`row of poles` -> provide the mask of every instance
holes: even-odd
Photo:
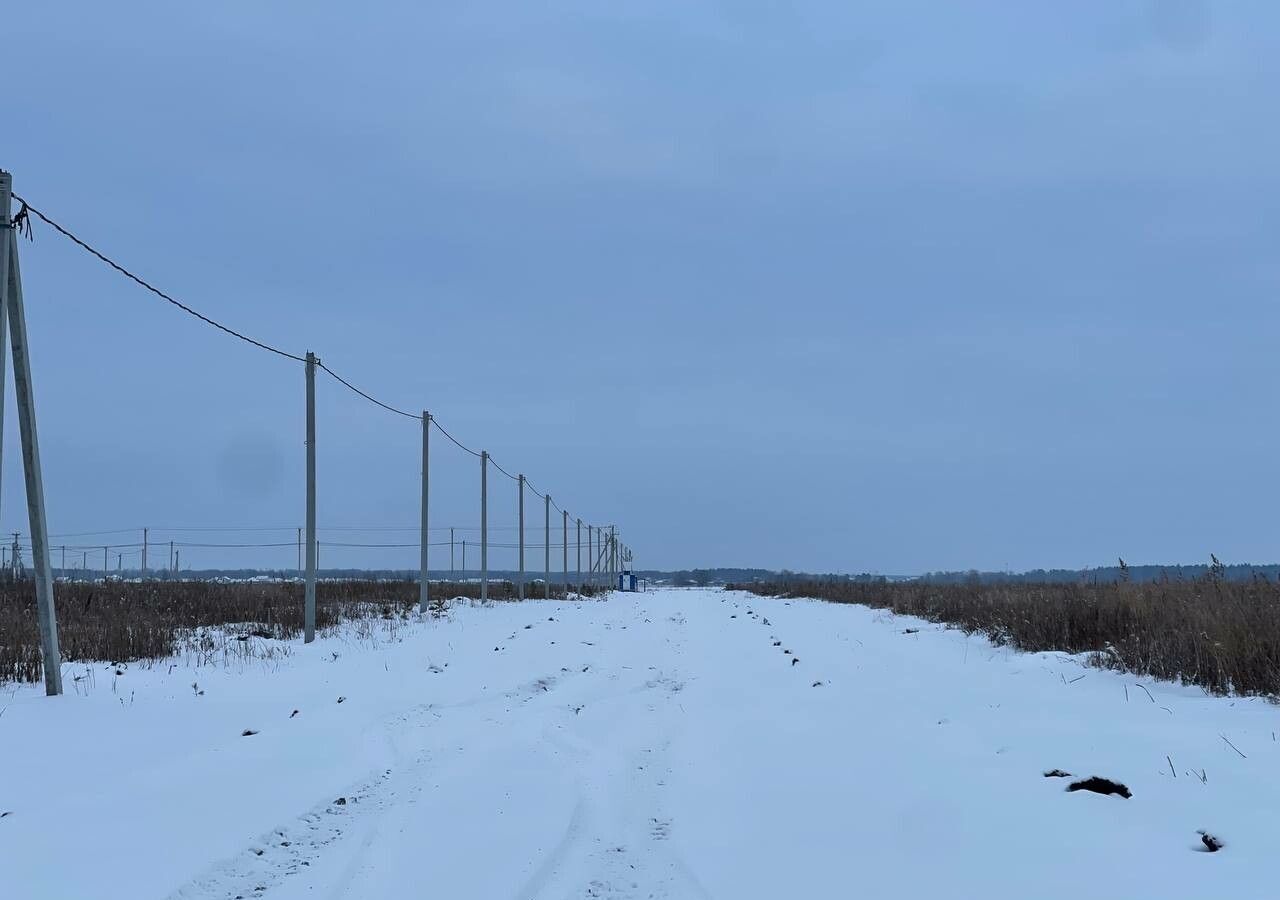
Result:
[[[306,485],[304,621],[304,643],[314,641],[315,623],[316,572],[318,549],[316,529],[316,458],[315,373],[321,361],[309,350],[305,355],[306,389]],[[421,465],[419,612],[426,613],[430,602],[429,576],[430,440],[433,418],[427,410],[420,417],[422,438]],[[605,574],[611,586],[622,568],[630,569],[632,551],[618,540],[616,526],[601,527],[587,524],[589,572]],[[491,457],[486,450],[478,452],[480,463],[480,592],[482,602],[489,600],[488,533],[488,479]],[[526,596],[525,533],[525,491],[528,483],[524,473],[516,477],[518,484],[518,596],[522,601]],[[551,493],[541,495],[544,502],[544,597],[549,599],[551,590],[551,509],[554,504]],[[569,584],[569,512],[560,509],[562,516],[563,583],[567,592]],[[578,585],[582,586],[582,519],[575,520]]]
[[[3,428],[4,400],[4,339],[7,320],[13,354],[13,368],[19,418],[45,689],[50,696],[63,693],[52,575],[25,318],[18,260],[18,235],[28,213],[26,203],[16,219],[12,213],[12,175],[0,169],[0,434]],[[316,425],[315,380],[320,361],[312,351],[304,356],[306,414],[305,423],[306,480],[304,607],[304,642],[315,640],[318,549],[316,518]],[[601,527],[587,524],[588,573],[596,584],[603,575],[613,587],[618,573],[631,567],[632,551],[619,541],[616,526]],[[420,417],[422,433],[419,610],[426,613],[430,600],[428,556],[428,530],[430,502],[430,428],[439,426],[425,410]],[[544,598],[551,595],[551,494],[539,494],[522,474],[518,475],[519,560],[518,597],[526,598],[525,536],[525,489],[529,489],[544,500]],[[488,548],[488,471],[492,461],[488,451],[477,452],[457,444],[480,459],[480,599],[489,600]],[[236,333],[170,298],[128,272],[36,211],[37,215],[85,249],[140,284],[189,313],[237,337],[290,359],[299,358]],[[562,567],[565,590],[569,587],[569,513],[556,507],[562,514]],[[575,517],[578,586],[582,589],[582,520]],[[394,409],[364,394],[326,368],[337,380],[379,406],[411,418],[418,418]]]
[[[296,546],[298,578],[303,576],[303,527],[297,527],[296,542],[271,542],[226,544],[150,539],[150,529],[143,527],[141,542],[106,544],[51,545],[51,552],[60,551],[60,566],[54,571],[62,574],[98,572],[103,579],[111,576],[110,557],[115,556],[117,576],[136,571],[142,580],[152,577],[175,577],[181,570],[183,549],[278,549]],[[602,585],[607,574],[599,554],[592,554],[592,547],[601,545],[603,529],[588,525],[588,568],[584,576],[582,568],[581,519],[574,519],[578,532],[576,578],[570,581],[567,560],[560,583],[566,591],[571,585]],[[479,528],[472,526],[437,526],[430,530],[449,532],[449,541],[431,541],[430,547],[449,547],[449,576],[471,572],[467,565],[467,546],[476,547],[475,541],[456,537],[456,532],[479,533]],[[25,568],[22,560],[31,550],[30,542],[23,542],[21,533],[14,531],[12,544],[0,546],[0,570]],[[317,572],[321,570],[323,548],[358,549],[399,549],[420,548],[420,542],[399,544],[317,541]],[[149,551],[168,548],[168,568],[152,567],[149,563]],[[90,569],[90,555],[100,552],[103,560],[100,569]],[[568,543],[568,534],[557,531],[562,536],[559,544],[548,533],[547,538],[553,548]],[[520,544],[490,542],[488,546],[506,549],[518,549]],[[125,571],[122,560],[140,556],[138,565]],[[461,548],[461,571],[456,564],[459,544]],[[75,565],[74,553],[81,553],[80,565]],[[72,565],[68,565],[68,550],[72,553]],[[357,531],[362,529],[333,529],[344,531]],[[624,563],[628,550],[623,546]],[[544,545],[534,543],[533,549]]]

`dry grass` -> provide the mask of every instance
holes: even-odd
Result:
[[[1214,694],[1280,696],[1280,585],[1261,577],[1241,582],[1227,582],[1213,569],[1206,577],[1184,581],[1095,583],[955,584],[829,581],[741,584],[730,587],[768,596],[809,597],[886,609],[950,625],[1024,651],[1060,651],[1092,654],[1097,665],[1200,686]]]
[[[201,629],[224,628],[281,639],[298,637],[303,631],[303,584],[291,582],[234,583],[149,581],[145,582],[62,583],[54,588],[62,662],[103,661],[120,663],[167,658],[178,653],[182,640]],[[414,581],[325,581],[317,584],[316,627],[322,631],[343,622],[405,616],[417,606],[418,586]],[[33,582],[0,582],[0,681],[36,682],[43,679]],[[478,583],[432,583],[431,591],[434,598],[479,597]],[[505,582],[490,582],[490,597],[495,600],[516,600],[515,585]],[[542,597],[542,584],[527,586],[527,596]],[[563,591],[553,585],[552,597],[563,597]]]

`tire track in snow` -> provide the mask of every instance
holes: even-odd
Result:
[[[387,808],[394,792],[389,790],[393,771],[389,769],[380,775],[359,785],[341,797],[342,803],[330,801],[316,805],[293,821],[277,827],[253,840],[240,854],[216,864],[205,873],[170,894],[168,900],[247,900],[260,897],[288,877],[302,873],[329,847],[339,840],[358,822],[378,814]]]
[[[572,859],[558,858],[559,876],[536,884],[539,891],[519,894],[518,900],[559,897],[580,897],[595,900],[630,900],[634,898],[705,898],[709,896],[680,854],[673,834],[677,826],[665,809],[662,795],[671,772],[669,752],[679,720],[674,708],[684,684],[677,666],[684,652],[683,616],[677,613],[655,627],[672,630],[676,638],[663,641],[670,656],[651,660],[650,673],[640,685],[600,697],[593,706],[598,710],[604,699],[610,716],[628,724],[627,728],[608,727],[601,737],[601,723],[574,718],[547,726],[545,739],[573,760],[591,811],[585,831],[574,840]]]
[[[588,805],[585,796],[579,796],[561,838],[544,859],[532,876],[514,896],[514,900],[526,900],[540,896],[557,876],[577,844],[582,840],[588,817]]]
[[[362,867],[365,852],[377,839],[379,819],[401,804],[417,802],[433,761],[432,752],[422,748],[407,754],[401,748],[401,740],[442,711],[470,709],[490,703],[517,702],[526,703],[550,692],[562,679],[573,674],[573,670],[542,676],[511,689],[450,704],[419,704],[382,720],[382,737],[395,763],[375,776],[354,782],[339,798],[319,802],[294,819],[280,825],[252,840],[240,853],[219,862],[168,895],[168,900],[256,900],[291,876],[304,875],[316,860],[360,826],[369,823],[369,830],[347,864],[334,896],[340,896]]]

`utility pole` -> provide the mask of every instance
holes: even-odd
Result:
[[[104,556],[103,579],[104,585],[107,580],[109,572],[108,547],[103,546]]]
[[[617,562],[617,551],[616,526],[610,526],[610,572],[611,580],[616,586],[618,573]]]
[[[171,577],[175,572],[175,566],[174,543],[171,539],[169,543],[170,555],[170,564],[169,568]]]
[[[175,578],[180,570],[180,550],[175,551],[175,559],[174,572]]]
[[[462,551],[462,571],[465,578],[467,570],[466,554],[467,542],[465,538],[461,541]]]
[[[7,362],[7,301],[9,277],[9,261],[11,252],[16,258],[16,229],[11,223],[10,217],[11,175],[0,168],[0,231],[0,436],[3,436],[3,427],[6,395],[5,386]],[[15,235],[12,252],[10,248],[10,235]],[[0,452],[4,441],[0,439]]]
[[[525,526],[524,503],[524,491],[525,477],[522,473],[518,475],[518,492],[519,496],[518,505],[518,566],[519,570],[518,585],[518,599],[525,600]]]
[[[424,615],[427,613],[429,601],[429,579],[428,562],[429,534],[428,521],[429,499],[429,438],[431,417],[425,409],[422,413],[422,449],[420,547],[419,613]]]
[[[544,544],[545,562],[544,585],[544,598],[549,600],[550,596],[550,520],[549,516],[552,499],[549,493],[544,497]]]
[[[487,531],[487,469],[489,456],[487,451],[482,451],[481,456],[481,601],[488,600]]]
[[[455,543],[454,536],[454,528],[450,526],[450,572],[452,577],[455,573],[454,552]]]
[[[567,511],[562,510],[563,523],[562,528],[563,577],[563,588],[567,600],[569,587],[568,568],[568,545],[567,541],[569,516]]]
[[[18,409],[35,587],[44,679],[47,696],[62,694],[61,658],[58,640],[52,573],[50,561],[42,475],[39,452],[32,371],[18,257],[18,233],[11,216],[11,198],[12,178],[8,172],[0,171],[0,306],[4,311],[10,336],[15,393]]]
[[[117,570],[118,576],[122,571],[122,553],[117,553]]]
[[[305,388],[306,410],[305,437],[306,449],[306,569],[304,595],[304,643],[314,642],[315,635],[316,571],[318,563],[318,549],[316,541],[316,496],[315,371],[318,360],[313,352],[307,351],[305,359]]]
[[[143,532],[142,560],[141,565],[141,578],[145,580],[147,573],[147,563],[148,535],[149,529],[144,527]]]
[[[576,568],[578,591],[581,595],[583,586],[582,581],[582,521],[580,517],[576,521],[577,526],[576,535],[577,552],[576,559],[577,559]]]

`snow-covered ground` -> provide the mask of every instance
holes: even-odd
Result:
[[[854,607],[698,590],[673,590],[597,601],[454,606],[446,618],[358,636],[351,630],[259,660],[128,668],[67,666],[68,695],[51,700],[29,685],[0,694],[0,896],[24,900],[192,898],[792,898],[1269,898],[1280,895],[1280,710],[1264,701],[1208,698],[1199,691],[1085,668],[1081,661],[1053,654],[1021,655],[921,622]],[[1075,778],[1046,778],[1054,769],[1124,782],[1132,799],[1064,790]],[[1199,828],[1226,841],[1221,853],[1204,853]]]

